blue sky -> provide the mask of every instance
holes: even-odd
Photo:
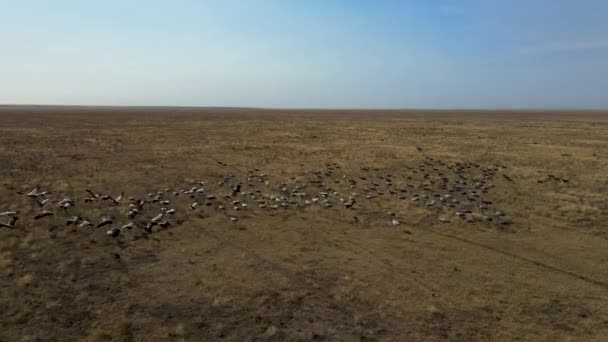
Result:
[[[608,108],[608,0],[446,0],[442,1],[284,0],[197,0],[106,0],[0,1],[0,103],[115,105],[146,105],[353,108]]]

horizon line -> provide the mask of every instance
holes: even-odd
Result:
[[[572,111],[595,112],[608,112],[608,108],[589,108],[561,107],[553,108],[549,107],[543,108],[534,107],[530,108],[522,107],[515,107],[511,108],[507,107],[469,108],[464,107],[442,108],[392,107],[260,107],[238,106],[201,106],[169,105],[96,105],[74,104],[24,104],[0,103],[0,108],[19,108],[33,107],[60,108],[95,108],[104,109],[121,108],[144,109],[222,109],[263,110],[275,111],[278,110],[287,110],[302,111],[306,110],[315,111],[504,111],[527,112],[539,112],[552,111],[563,112]]]

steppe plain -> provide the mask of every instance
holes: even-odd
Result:
[[[608,334],[608,113],[553,111],[447,111],[277,110],[226,108],[157,108],[4,106],[0,108],[0,212],[15,211],[19,219],[12,228],[0,228],[0,341],[68,341],[341,340],[352,341],[484,340],[605,341]],[[107,215],[119,226],[127,223],[128,201],[153,198],[159,191],[176,211],[165,227],[143,232],[143,218],[116,237],[107,235],[108,227],[66,225],[66,220],[74,215],[95,223]],[[472,185],[487,174],[484,191],[473,192],[486,200],[488,216],[472,211],[470,221],[457,214]],[[49,192],[45,208],[55,215],[33,220],[41,206],[26,194],[36,187]],[[448,207],[446,191],[467,172],[460,202]],[[124,195],[121,204],[98,199],[86,204],[87,189],[99,194]],[[219,197],[208,204],[187,191],[195,186]],[[65,210],[56,205],[64,197],[75,203]],[[269,207],[284,193],[285,207]],[[157,203],[151,203],[146,216],[158,212]],[[294,186],[305,195],[292,199]],[[506,218],[490,220],[496,210]],[[439,188],[444,175],[450,187]],[[261,209],[254,197],[267,200]],[[355,199],[349,209],[343,203]]]

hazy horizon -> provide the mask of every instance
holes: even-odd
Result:
[[[0,57],[0,105],[45,105],[280,108],[325,109],[516,109],[529,110],[608,109],[608,26],[608,2],[594,0],[585,2],[537,0],[491,1],[472,0],[452,1],[256,1],[96,1],[86,3],[74,0],[13,2],[0,0],[0,33],[4,50]]]

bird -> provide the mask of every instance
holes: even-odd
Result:
[[[74,201],[67,197],[63,199],[58,203],[58,207],[65,209],[67,209],[73,206],[74,206]]]
[[[135,224],[131,222],[129,223],[128,223],[120,227],[120,229],[131,229],[136,226],[135,225]]]
[[[10,228],[8,229],[14,228],[16,221],[17,223],[18,217],[16,216],[11,216],[8,222],[6,223],[0,223],[0,227],[1,227]]]
[[[27,194],[26,195],[26,196],[33,197],[37,197],[39,193],[39,188],[37,185],[34,189]]]
[[[417,146],[416,145],[416,149],[420,152],[424,151],[423,150],[421,147]]]
[[[66,225],[77,224],[81,219],[81,218],[77,216],[74,216],[70,218],[66,221]]]
[[[156,222],[148,222],[143,229],[145,233],[151,233],[152,231],[152,227],[156,225],[158,223]]]
[[[112,224],[112,219],[108,217],[102,217],[99,223],[98,223],[96,227],[98,228],[102,227],[106,225]]]
[[[139,212],[139,210],[138,210],[134,208],[130,210],[129,211],[127,216],[131,219],[133,219]]]
[[[87,220],[83,220],[78,226],[79,227],[92,226],[92,223]]]
[[[121,192],[121,194],[117,196],[117,197],[113,199],[115,203],[118,203],[116,204],[120,203],[120,202],[122,199],[124,195],[124,192]]]
[[[45,210],[35,215],[34,220],[38,220],[45,217],[49,216],[53,216],[54,215],[53,212]]]
[[[32,198],[36,198],[40,196],[43,196],[49,193],[47,192],[40,192],[39,190],[39,186],[37,185],[34,189],[29,192],[30,193],[17,192],[17,194],[23,195]]]
[[[136,208],[141,211],[146,203],[146,201],[142,199],[138,199],[140,200],[137,200],[135,204],[136,204]]]
[[[89,189],[86,189],[85,191],[90,194],[92,199],[96,199],[100,197],[100,195],[95,193]]]
[[[235,197],[241,190],[241,184],[238,184],[233,188],[232,193],[232,197]]]
[[[444,223],[449,223],[451,222],[447,219],[443,217],[440,217],[438,218],[439,222]]]
[[[48,198],[46,198],[40,201],[37,201],[36,199],[36,203],[41,207],[43,207],[50,199]]]
[[[115,198],[111,196],[107,195],[101,196],[102,200],[110,200],[116,205],[120,204],[120,202],[122,199],[124,195],[124,193],[121,193],[121,194],[115,197]]]
[[[161,213],[160,213],[154,217],[150,220],[151,223],[155,223],[156,224],[160,222],[160,221],[164,216],[166,211],[164,210],[162,210]]]
[[[116,228],[112,228],[106,232],[107,235],[111,237],[118,237],[120,234],[120,229]]]

